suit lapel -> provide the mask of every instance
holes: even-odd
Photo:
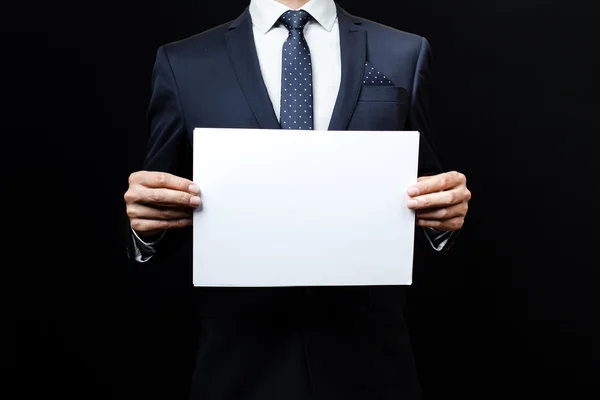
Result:
[[[366,32],[360,25],[359,21],[338,6],[338,18],[340,34],[341,62],[342,63],[340,88],[329,126],[329,130],[343,130],[347,129],[349,123],[357,102],[362,84],[366,59]]]
[[[229,26],[229,31],[226,35],[226,42],[230,57],[241,88],[256,118],[260,128],[267,129],[279,129],[280,125],[276,116],[265,85],[262,76],[255,46],[250,15],[247,8],[244,13]]]

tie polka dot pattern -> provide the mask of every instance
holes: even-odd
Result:
[[[363,80],[363,84],[367,85],[384,86],[394,86],[393,82],[383,74],[376,69],[368,62],[365,65],[365,71]]]
[[[282,84],[280,122],[282,129],[298,129],[313,130],[312,75],[312,66],[310,52],[304,36],[303,30],[306,24],[312,17],[305,10],[289,10],[280,17],[280,21],[289,31],[289,35],[284,43],[282,51]]]

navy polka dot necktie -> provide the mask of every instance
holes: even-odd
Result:
[[[279,20],[289,31],[289,35],[284,43],[282,51],[282,71],[280,117],[281,129],[298,129],[313,130],[312,85],[312,66],[310,52],[304,37],[303,29],[308,21],[312,18],[310,14],[303,10],[289,10],[282,15]]]

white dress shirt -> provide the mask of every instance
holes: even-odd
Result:
[[[333,0],[311,0],[301,8],[314,17],[306,25],[304,29],[304,36],[309,47],[311,56],[312,70],[313,105],[313,129],[318,130],[327,130],[333,112],[341,81],[341,61],[339,28],[337,16],[337,10]],[[291,8],[272,0],[251,0],[249,10],[253,24],[253,31],[257,54],[263,79],[278,119],[280,119],[280,108],[282,65],[282,47],[290,32],[286,27],[278,23],[280,16]]]
[[[311,0],[301,8],[314,17],[304,27],[304,36],[310,50],[312,67],[313,107],[313,130],[327,130],[337,98],[341,80],[341,57],[340,40],[337,10],[334,0]],[[280,109],[282,66],[282,47],[290,32],[286,27],[278,23],[280,16],[291,8],[272,0],[251,0],[249,10],[253,25],[254,40],[262,77],[278,120],[280,119]],[[160,239],[152,243],[145,243],[133,231],[135,246],[136,261],[144,262],[150,259],[155,252],[155,246]],[[428,238],[433,248],[440,252],[447,242],[448,238],[435,245],[430,234],[439,240],[441,235],[449,236],[447,232],[436,232],[432,230],[426,230]]]

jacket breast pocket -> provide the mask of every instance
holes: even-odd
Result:
[[[406,123],[409,107],[409,97],[408,92],[405,88],[397,86],[386,86],[362,85],[361,92],[355,110],[348,127],[349,130],[379,130],[383,131],[388,130],[393,131],[404,130]]]

